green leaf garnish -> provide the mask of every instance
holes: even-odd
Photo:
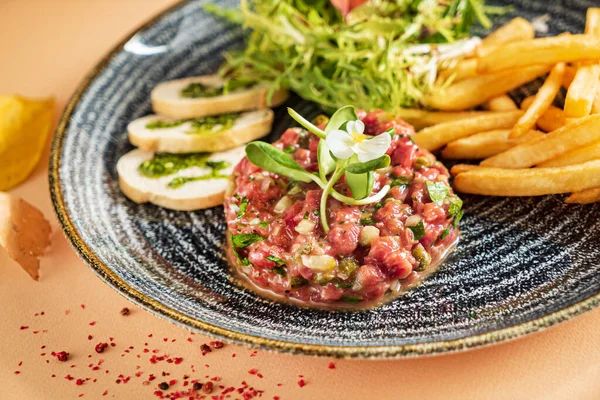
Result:
[[[427,189],[430,199],[438,205],[442,205],[444,200],[448,197],[449,193],[449,189],[447,185],[442,182],[427,181],[426,184]]]
[[[358,117],[355,111],[354,106],[347,105],[337,110],[330,118],[327,124],[324,129],[325,133],[335,130],[342,129],[346,122],[358,120]]]
[[[336,166],[336,162],[333,158],[330,152],[325,140],[319,140],[317,155],[319,170],[319,175],[321,180],[325,181],[327,176],[335,170]]]
[[[263,169],[286,177],[290,179],[307,183],[314,180],[314,176],[302,168],[291,156],[269,144],[259,141],[255,141],[248,144],[245,149],[247,157],[253,164]]]
[[[288,112],[291,117],[303,127],[314,134],[323,139],[325,138],[325,132],[317,127],[309,121],[307,120],[294,110],[292,108],[288,108]]]
[[[270,225],[270,222],[265,221],[261,221],[259,224],[259,225],[261,228],[265,228]]]
[[[413,233],[415,241],[416,240],[420,240],[426,233],[424,225],[423,220],[421,220],[414,226],[408,226],[408,227]]]
[[[346,181],[351,191],[353,199],[361,199],[365,198],[370,195],[371,192],[374,185],[374,176],[373,172],[362,173],[358,174],[354,174],[348,171],[346,171],[345,175]]]
[[[372,171],[389,166],[391,161],[389,155],[385,154],[380,157],[370,161],[363,163],[358,162],[350,164],[346,167],[346,171],[355,174],[360,174]]]

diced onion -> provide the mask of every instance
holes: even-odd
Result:
[[[302,190],[299,185],[296,185],[292,187],[288,192],[289,195],[293,195],[298,194],[302,192]]]
[[[422,219],[423,218],[419,215],[412,215],[407,218],[405,222],[405,226],[416,226]]]
[[[302,261],[303,265],[313,270],[318,271],[330,271],[335,269],[336,263],[335,259],[333,257],[326,255],[311,255],[313,256],[302,255]]]
[[[271,179],[269,178],[264,178],[261,183],[260,190],[263,192],[267,192],[271,183]]]
[[[278,201],[273,210],[273,212],[278,213],[283,213],[286,209],[292,205],[292,201],[290,197],[286,196],[284,196]]]
[[[366,226],[362,228],[362,229],[359,236],[359,244],[363,246],[370,246],[372,241],[376,238],[379,237],[380,231],[377,227],[373,226]]]
[[[315,227],[315,223],[310,220],[306,219],[307,220],[303,220],[294,228],[296,232],[305,235],[312,233]]]
[[[250,226],[251,225],[257,225],[262,221],[258,218],[254,218],[252,219],[248,222]]]
[[[402,288],[402,286],[399,280],[395,280],[390,283],[390,290],[395,293],[399,293]]]

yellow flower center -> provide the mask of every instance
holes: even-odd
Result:
[[[352,131],[351,136],[356,143],[360,143],[364,141],[367,137],[366,135],[360,133],[354,132],[353,133]]]

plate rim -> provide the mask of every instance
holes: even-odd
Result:
[[[404,345],[354,346],[342,346],[309,344],[264,338],[227,329],[190,317],[155,300],[135,289],[117,275],[109,266],[102,262],[83,239],[75,226],[67,209],[60,181],[60,168],[63,143],[70,124],[71,117],[81,98],[95,78],[104,71],[112,58],[123,49],[125,45],[135,34],[148,28],[166,15],[188,4],[192,0],[181,0],[159,12],[136,28],[104,55],[98,63],[87,73],[70,98],[60,118],[52,140],[49,162],[49,187],[52,204],[63,233],[80,258],[105,282],[124,297],[151,313],[187,328],[195,329],[209,335],[247,346],[290,353],[342,358],[373,358],[384,359],[426,356],[462,351],[474,348],[491,345],[515,339],[531,333],[538,332],[600,306],[600,292],[547,315],[501,329],[457,339]]]

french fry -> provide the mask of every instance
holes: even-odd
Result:
[[[559,62],[565,62],[600,59],[600,39],[590,35],[580,34],[543,38],[514,42],[499,46],[488,54],[479,58],[477,70],[479,74],[486,74],[538,64],[555,64]]]
[[[465,59],[459,61],[452,67],[441,70],[439,74],[439,78],[441,82],[451,79],[455,82],[462,80],[466,78],[472,77],[477,75],[477,59]]]
[[[460,173],[454,178],[454,189],[459,192],[483,195],[500,196],[532,196],[576,192],[593,188],[600,187],[600,159],[586,163],[563,167],[551,168],[536,168],[512,169],[477,167]]]
[[[505,151],[525,141],[544,136],[542,132],[533,130],[528,132],[519,138],[509,139],[510,130],[494,130],[475,134],[449,143],[442,152],[442,156],[447,159],[483,159]]]
[[[511,138],[519,137],[531,129],[539,118],[547,110],[554,100],[561,86],[563,78],[565,63],[557,63],[552,69],[549,75],[542,86],[538,91],[531,105],[513,128],[510,135]]]
[[[458,175],[460,173],[468,171],[473,169],[480,168],[479,166],[471,164],[457,164],[452,167],[450,173],[454,176]]]
[[[512,99],[508,95],[504,94],[505,95],[498,96],[490,99],[483,103],[482,106],[485,109],[491,111],[510,111],[517,110],[518,108]]]
[[[586,24],[584,32],[585,33],[593,36],[600,37],[600,8],[588,8],[586,15]]]
[[[536,122],[536,124],[539,128],[545,132],[549,132],[553,131],[562,127],[566,124],[566,118],[563,110],[551,104],[548,109],[540,116]],[[532,95],[524,99],[521,104],[521,109],[526,110],[530,107],[536,97]]]
[[[518,17],[513,19],[506,24],[496,30],[483,39],[481,44],[476,51],[478,57],[481,57],[487,54],[498,46],[511,42],[523,40],[529,40],[534,38],[535,32],[530,22],[522,18]]]
[[[559,156],[537,165],[537,167],[557,167],[577,164],[597,159],[600,159],[600,140],[588,145],[574,149]]]
[[[565,200],[565,203],[576,204],[588,204],[600,201],[600,188],[596,188],[588,189],[581,191],[573,193]]]
[[[581,118],[576,120],[555,131],[549,133],[538,139],[531,139],[504,152],[483,160],[480,165],[488,167],[506,168],[510,169],[527,168],[557,157],[573,149],[587,145],[600,139],[600,115],[594,115]]]
[[[600,75],[600,65],[597,60],[593,62],[583,62],[579,65],[572,81],[568,88],[564,109],[566,117],[579,118],[590,114],[596,96]],[[598,17],[598,13],[594,11],[599,9],[589,9],[587,13],[585,33],[588,35],[600,37],[600,31]]]
[[[401,109],[393,115],[401,118],[413,126],[417,130],[430,126],[438,124],[462,119],[471,118],[477,116],[491,114],[490,112],[482,111],[471,111],[449,112],[437,112],[414,109]]]
[[[484,75],[466,79],[445,87],[439,87],[433,91],[423,99],[423,103],[429,107],[445,111],[458,111],[471,108],[483,103],[487,100],[504,94],[547,73],[552,67],[548,65],[536,65],[523,68],[514,69],[505,71],[495,74]]]
[[[564,72],[562,86],[567,90],[568,90],[574,78],[577,71],[577,68],[570,66],[565,66],[565,70]]]
[[[519,109],[518,111],[490,113],[485,115],[477,116],[472,118],[459,120],[440,124],[426,128],[420,131],[413,136],[415,143],[421,147],[432,151],[437,150],[449,142],[484,131],[500,129],[506,129],[512,127],[523,113]]]
[[[586,18],[586,24],[585,33],[596,37],[600,37],[600,8],[588,8]],[[592,105],[591,114],[600,114],[600,83],[597,83],[596,88],[596,94]]]
[[[574,79],[570,85],[566,97],[564,110],[567,117],[576,118],[583,117],[590,114],[597,92],[597,87],[599,83],[600,73],[600,64],[596,63],[594,64],[584,63],[578,68]]]

